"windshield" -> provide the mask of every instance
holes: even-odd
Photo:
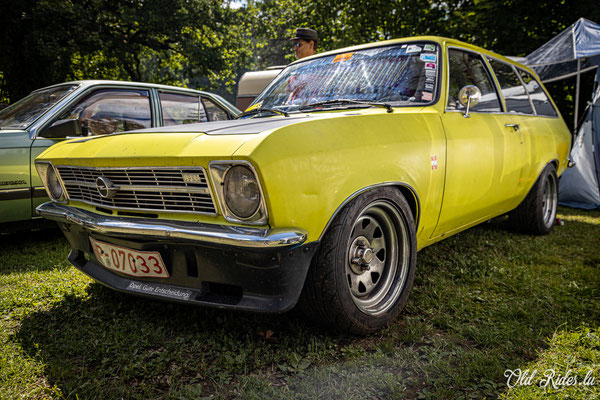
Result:
[[[438,74],[439,46],[431,43],[413,42],[326,56],[291,65],[280,74],[253,103],[254,108],[276,109],[289,112],[310,109],[312,105],[319,108],[344,107],[357,107],[356,102],[385,103],[397,106],[421,105],[432,102],[436,95]],[[336,99],[343,102],[336,103]]]
[[[36,91],[24,98],[4,109],[0,113],[0,129],[6,129],[10,128],[17,129],[26,129],[36,120],[58,102],[75,89],[78,85],[62,85]]]

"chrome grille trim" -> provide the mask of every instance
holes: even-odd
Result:
[[[110,209],[161,212],[193,213],[217,215],[215,204],[209,186],[205,169],[201,167],[117,167],[97,168],[60,165],[56,167],[70,200],[83,202],[88,204]],[[101,176],[111,181],[117,192],[111,198],[103,197],[97,187],[96,180]],[[193,181],[184,179],[184,175],[193,177]]]

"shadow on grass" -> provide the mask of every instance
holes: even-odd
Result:
[[[66,397],[73,398],[76,394],[81,398],[163,398],[178,387],[200,383],[212,391],[235,380],[236,376],[253,371],[265,370],[286,362],[290,352],[302,353],[319,350],[322,346],[331,346],[335,338],[315,327],[295,311],[283,315],[236,312],[160,302],[118,293],[93,282],[88,288],[86,298],[66,297],[49,310],[32,314],[25,319],[15,337],[28,355],[40,359],[46,366],[46,377],[53,384],[58,386]],[[310,351],[311,343],[317,343]]]
[[[53,269],[59,266],[66,266],[70,265],[67,258],[70,247],[66,239],[55,223],[36,225],[34,229],[28,230],[21,230],[14,232],[4,232],[0,234],[0,274],[8,274],[16,272],[41,271]]]
[[[561,211],[567,221],[549,236],[537,237],[515,234],[507,230],[505,219],[497,219],[447,239],[419,253],[415,283],[408,305],[400,318],[379,334],[366,338],[353,338],[327,333],[294,312],[278,316],[226,311],[157,302],[118,293],[92,283],[83,297],[65,297],[48,310],[27,315],[13,339],[19,342],[26,353],[45,364],[45,377],[69,398],[178,398],[184,392],[199,397],[216,393],[228,397],[263,398],[399,398],[495,398],[506,389],[504,372],[535,360],[548,346],[547,338],[558,332],[600,322],[600,275],[598,271],[598,220],[600,213]]]

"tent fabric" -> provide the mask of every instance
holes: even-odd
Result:
[[[582,71],[589,70],[600,64],[600,24],[582,18],[536,50],[525,57],[524,64],[533,68],[543,81],[548,81],[562,79]]]
[[[561,177],[559,184],[559,203],[570,207],[588,209],[600,208],[600,67],[596,74],[596,89],[593,100],[588,109],[585,120],[580,129],[571,153],[571,160],[575,162],[575,166],[566,170]]]

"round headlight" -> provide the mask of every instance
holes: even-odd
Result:
[[[237,165],[230,168],[225,175],[223,183],[224,187],[224,194],[225,202],[230,211],[237,217],[244,219],[252,217],[256,212],[260,205],[261,196],[257,180],[253,172],[248,167],[241,165]]]
[[[54,168],[50,166],[47,171],[47,181],[49,193],[52,200],[60,200],[63,194],[63,190],[57,175],[56,174]]]

